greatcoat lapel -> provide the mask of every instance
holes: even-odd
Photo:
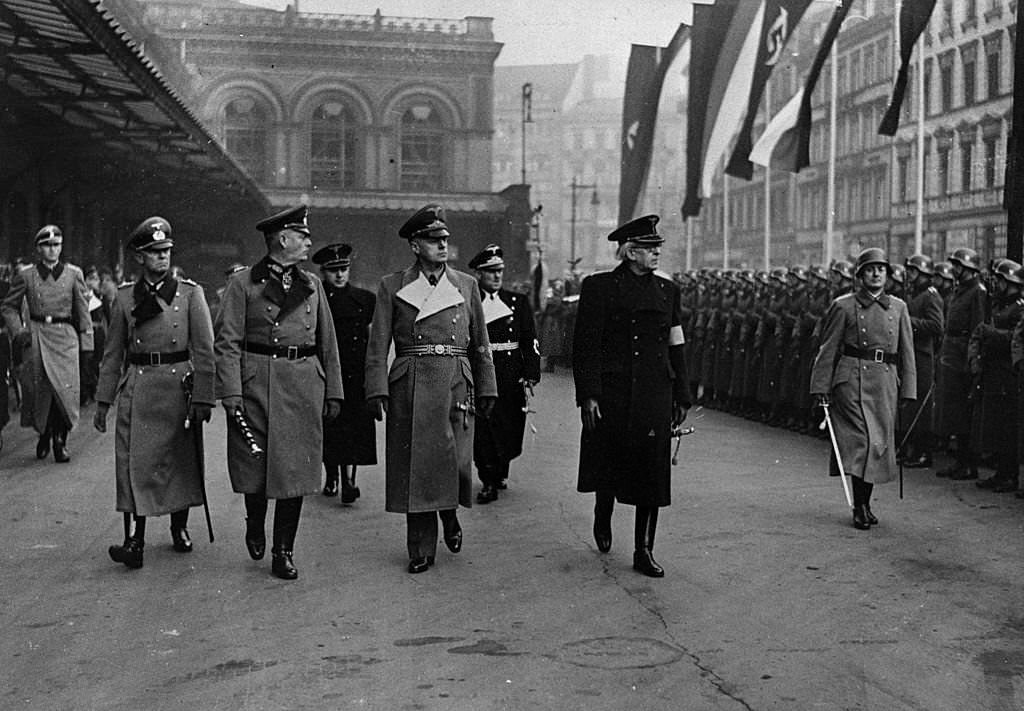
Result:
[[[492,298],[486,292],[483,296],[483,310],[485,318],[485,323],[489,324],[499,319],[513,315],[513,310],[498,296]]]
[[[464,298],[461,293],[450,280],[446,269],[436,286],[431,286],[425,275],[419,272],[417,277],[410,281],[397,292],[396,296],[418,310],[415,321],[419,321],[443,310],[465,302]],[[411,276],[408,271],[404,282]],[[414,274],[419,270],[413,269]]]

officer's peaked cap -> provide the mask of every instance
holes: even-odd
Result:
[[[132,232],[129,237],[128,246],[135,251],[141,251],[152,248],[163,249],[173,247],[172,230],[170,223],[165,218],[154,216],[143,220]]]
[[[468,265],[470,269],[479,270],[495,270],[504,267],[503,250],[499,245],[494,244],[490,244],[471,259]]]
[[[289,208],[263,219],[256,224],[256,229],[266,235],[289,229],[302,233],[308,236],[310,232],[307,221],[308,215],[308,205],[302,204]]]
[[[351,266],[352,248],[349,244],[337,243],[323,247],[312,256],[312,261],[323,268],[342,267],[346,267]]]
[[[421,208],[403,224],[398,233],[400,238],[408,240],[416,238],[430,238],[449,237],[450,233],[447,226],[444,207],[437,204],[430,204]]]
[[[57,225],[49,224],[41,228],[35,235],[35,244],[37,245],[57,239],[62,239],[63,235],[61,230]]]
[[[637,218],[622,225],[608,235],[608,241],[617,242],[621,245],[627,242],[632,242],[643,245],[659,245],[664,242],[664,238],[658,234],[656,226],[660,219],[658,215],[653,214]]]

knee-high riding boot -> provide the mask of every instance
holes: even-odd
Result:
[[[653,558],[652,553],[657,523],[658,507],[636,506],[635,536],[635,547],[633,568],[639,572],[651,577],[664,577],[664,570]]]
[[[612,542],[612,534],[611,521],[614,508],[615,498],[613,493],[605,491],[597,491],[596,495],[594,524],[593,529],[594,538],[599,551],[606,552],[610,550]]]

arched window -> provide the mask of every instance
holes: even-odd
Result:
[[[356,180],[357,144],[356,126],[350,111],[341,102],[328,101],[317,106],[312,115],[310,141],[310,184],[315,189],[354,187]]]
[[[261,181],[266,177],[267,159],[267,115],[265,109],[251,97],[241,97],[231,100],[224,108],[224,139],[227,152],[257,181]]]
[[[428,102],[411,106],[403,113],[401,123],[401,161],[400,190],[405,191],[434,192],[444,189],[444,128],[438,112]]]

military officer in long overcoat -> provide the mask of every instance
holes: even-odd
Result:
[[[160,216],[144,220],[130,235],[128,246],[142,271],[137,282],[122,284],[114,301],[97,387],[94,427],[106,433],[108,410],[117,401],[115,450],[116,508],[125,516],[125,542],[108,548],[112,559],[135,569],[143,566],[146,518],[170,513],[172,546],[176,552],[189,553],[193,546],[186,527],[190,507],[204,504],[204,455],[201,424],[209,421],[214,399],[213,326],[202,287],[187,278],[179,280],[170,275],[170,256],[173,245],[171,224]]]
[[[415,213],[399,230],[399,237],[407,240],[416,260],[410,268],[384,276],[379,284],[366,364],[366,394],[368,407],[380,421],[386,415],[386,511],[406,514],[409,573],[424,573],[435,561],[438,516],[442,521],[444,542],[453,554],[461,550],[463,535],[456,513],[458,505],[472,506],[472,452],[476,410],[486,417],[498,393],[479,289],[474,277],[447,266],[449,232],[443,207],[429,204]],[[393,343],[396,357],[388,369],[388,353]]]
[[[670,505],[670,451],[673,428],[682,423],[691,404],[685,358],[679,292],[671,280],[656,272],[664,238],[657,232],[658,215],[650,215],[625,223],[610,234],[608,240],[618,243],[621,262],[614,270],[590,275],[583,283],[575,335],[573,368],[577,403],[581,410],[583,425],[577,490],[596,493],[594,535],[598,547],[603,553],[611,548],[611,516],[615,500],[636,507],[634,569],[646,575],[661,578],[665,573],[652,556],[659,508]]]
[[[343,391],[338,346],[324,288],[317,276],[298,267],[307,257],[311,244],[306,205],[280,211],[256,224],[257,230],[263,233],[268,254],[254,265],[229,277],[215,325],[216,391],[228,416],[228,469],[234,491],[244,494],[247,514],[245,544],[254,561],[264,557],[266,544],[264,523],[269,499],[276,499],[273,527],[272,573],[288,581],[299,576],[293,561],[293,548],[304,496],[320,491],[324,417],[331,420],[340,413]]]
[[[78,421],[80,412],[80,351],[91,352],[93,348],[93,332],[83,271],[78,267],[60,260],[63,242],[63,232],[55,225],[46,225],[37,232],[35,239],[38,261],[14,273],[10,289],[0,306],[0,310],[15,344],[22,354],[22,391],[21,425],[34,427],[39,435],[36,450],[36,457],[43,460],[52,450],[56,462],[70,462],[66,440],[69,432]]]
[[[1024,287],[1024,273],[1019,263],[1009,259],[1003,259],[993,268],[995,288],[991,301],[991,322],[984,322],[975,327],[968,344],[968,362],[972,378],[972,439],[978,451],[989,453],[995,460],[995,476],[977,482],[977,487],[1003,493],[1016,491],[1018,484],[1018,404],[1017,379],[1013,369],[1011,347],[1011,337],[1014,329],[1024,313],[1024,299],[1021,292]]]
[[[484,316],[487,326],[497,383],[498,399],[489,417],[478,419],[475,424],[474,447],[474,461],[483,486],[476,499],[478,503],[485,504],[497,500],[499,490],[508,478],[510,462],[521,454],[528,407],[527,395],[540,380],[540,360],[532,311],[528,298],[524,295],[502,288],[505,264],[501,247],[492,243],[470,260],[469,267],[475,271],[480,288]]]
[[[856,293],[839,296],[830,305],[823,329],[821,344],[813,366],[810,390],[820,404],[829,404],[844,473],[853,479],[853,525],[863,531],[878,522],[870,507],[873,484],[891,481],[896,475],[895,417],[899,399],[915,400],[917,386],[911,322],[905,301],[883,292],[890,266],[881,248],[867,248],[858,255],[854,273],[859,283]]]
[[[369,332],[375,306],[375,293],[350,284],[352,246],[338,242],[318,250],[313,257],[313,262],[319,266],[337,337],[345,396],[353,406],[343,408],[336,419],[324,423],[324,446],[323,459],[327,478],[322,493],[330,497],[337,496],[340,481],[342,503],[353,503],[361,493],[355,482],[356,466],[377,464],[375,419],[363,406],[365,398],[365,363]]]
[[[918,399],[901,408],[899,421],[904,431],[899,434],[907,440],[903,464],[909,468],[931,467],[933,440],[932,413],[934,408],[935,356],[936,344],[943,332],[944,318],[942,297],[932,283],[934,276],[933,260],[927,255],[916,254],[905,259],[906,287],[909,298],[908,305],[913,335]]]
[[[938,358],[935,422],[936,435],[945,438],[955,437],[954,462],[948,467],[936,472],[937,476],[956,480],[977,479],[977,450],[970,436],[974,401],[969,398],[971,383],[967,352],[970,336],[978,325],[986,320],[988,309],[988,291],[980,280],[980,266],[978,256],[973,249],[964,247],[955,249],[949,258],[957,284],[947,306],[944,332]]]

